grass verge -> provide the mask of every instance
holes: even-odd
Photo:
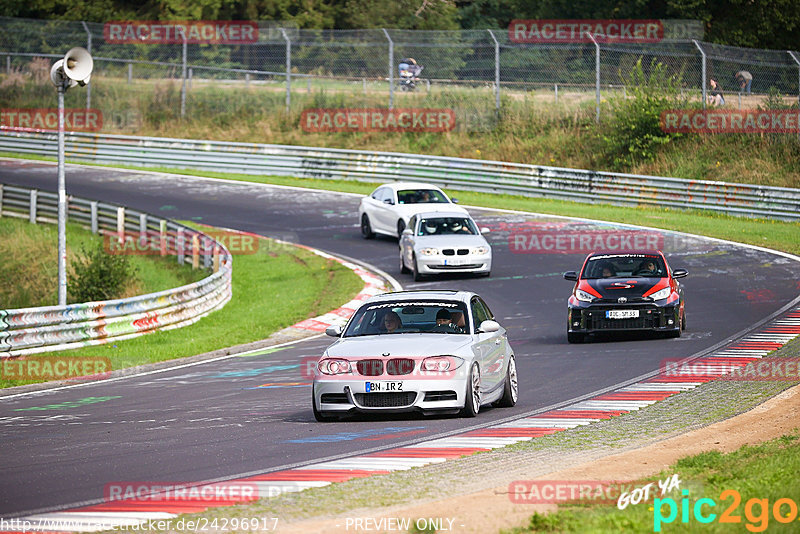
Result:
[[[311,252],[265,239],[260,239],[256,254],[234,256],[233,297],[221,310],[216,311],[189,327],[157,332],[132,339],[108,344],[43,354],[38,356],[90,357],[95,356],[109,356],[113,370],[198,354],[263,339],[276,331],[302,320],[336,308],[357,294],[363,284],[359,277],[338,262],[323,258]],[[33,382],[0,380],[0,387],[8,387]]]
[[[683,458],[667,470],[654,477],[634,483],[632,487],[642,487],[655,479],[662,481],[678,473],[682,487],[691,486],[686,497],[676,491],[650,501],[628,506],[621,511],[616,505],[603,505],[584,501],[559,506],[558,512],[547,514],[534,513],[527,526],[506,531],[507,534],[521,534],[539,532],[578,532],[583,533],[630,532],[686,532],[709,533],[739,531],[797,532],[799,527],[797,508],[797,482],[794,474],[800,471],[800,433],[796,432],[753,446],[746,446],[727,454],[711,451]],[[730,516],[725,523],[723,517],[727,510]],[[676,510],[673,518],[671,507]]]

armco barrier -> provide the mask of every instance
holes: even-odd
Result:
[[[630,206],[653,206],[700,209],[737,215],[800,221],[800,190],[787,188],[603,172],[483,160],[324,148],[76,133],[66,135],[67,157],[73,160],[101,163],[200,169],[251,174],[366,181],[418,180],[458,189]],[[2,131],[0,135],[0,151],[56,156],[57,133]]]
[[[203,267],[217,270],[204,279],[181,287],[150,294],[123,299],[67,305],[8,310],[0,310],[0,358],[74,348],[134,337],[150,332],[186,326],[226,304],[231,298],[232,257],[224,245],[204,234],[188,227],[147,214],[116,205],[68,197],[68,220],[84,224],[96,232],[102,232],[115,239],[121,234],[147,236],[177,236],[185,241],[180,251],[187,253],[176,256],[179,264],[192,255],[192,236],[198,235],[198,254],[204,250]],[[57,222],[57,194],[0,184],[0,215],[25,218],[32,222]]]

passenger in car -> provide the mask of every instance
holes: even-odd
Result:
[[[388,311],[385,316],[383,320],[386,333],[394,333],[398,329],[402,327],[402,321],[400,317],[397,313],[393,311]]]

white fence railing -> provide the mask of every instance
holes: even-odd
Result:
[[[382,152],[178,139],[75,133],[66,135],[67,157],[73,160],[100,163],[199,169],[248,174],[293,176],[310,178],[356,180],[369,182],[407,180],[423,181],[457,189],[629,206],[652,206],[708,210],[736,215],[800,221],[800,189],[593,171],[494,161]],[[56,133],[49,133],[0,131],[0,151],[56,157]]]
[[[158,330],[164,330],[186,326],[226,304],[231,299],[232,256],[225,246],[204,233],[168,220],[113,204],[68,197],[68,220],[90,227],[95,232],[105,233],[109,242],[128,239],[155,240],[164,254],[176,253],[179,264],[192,257],[203,257],[203,267],[215,272],[198,282],[156,293],[123,299],[56,306],[0,310],[0,358],[74,348],[130,338]],[[57,223],[57,194],[0,184],[0,216],[26,218],[32,223]]]

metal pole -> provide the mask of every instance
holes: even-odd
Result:
[[[131,84],[132,82],[132,68],[133,64],[129,62],[128,65],[128,84]]]
[[[692,41],[701,53],[702,68],[701,81],[702,91],[703,109],[706,110],[707,96],[706,80],[707,70],[707,60],[706,55],[704,51],[696,39]]]
[[[65,161],[64,134],[65,125],[64,112],[64,94],[66,89],[65,84],[70,82],[63,82],[57,87],[58,95],[58,156],[57,154],[58,168],[58,302],[59,306],[65,306],[67,299],[66,258],[66,238],[65,234],[66,214],[65,168],[64,159]]]
[[[181,100],[181,107],[180,114],[181,118],[184,118],[185,114],[186,97],[187,75],[187,39],[184,34],[182,49],[182,77]]]
[[[555,103],[556,105],[558,102],[558,84],[554,84]]]
[[[291,97],[291,42],[284,28],[279,28],[286,42],[286,113],[290,113]]]
[[[599,45],[591,33],[587,32],[585,33],[595,45],[596,55],[596,119],[596,123],[599,123],[600,119],[600,53],[600,49]]]
[[[389,73],[389,109],[393,109],[394,99],[394,83],[393,72],[394,64],[393,62],[394,46],[393,42],[387,30],[386,29],[382,29],[389,43],[389,59],[388,63]]]
[[[487,29],[494,42],[495,46],[495,101],[496,109],[499,113],[500,107],[500,56],[499,43],[491,30],[492,29]]]
[[[791,51],[787,51],[792,58],[798,66],[798,110],[800,113],[800,61],[796,55]],[[800,140],[800,125],[798,125],[798,137]]]
[[[92,35],[90,31],[86,22],[82,21],[81,22],[87,34],[87,50],[91,55],[92,49]],[[86,98],[86,110],[91,109],[91,84],[87,84],[86,89],[87,89]]]

